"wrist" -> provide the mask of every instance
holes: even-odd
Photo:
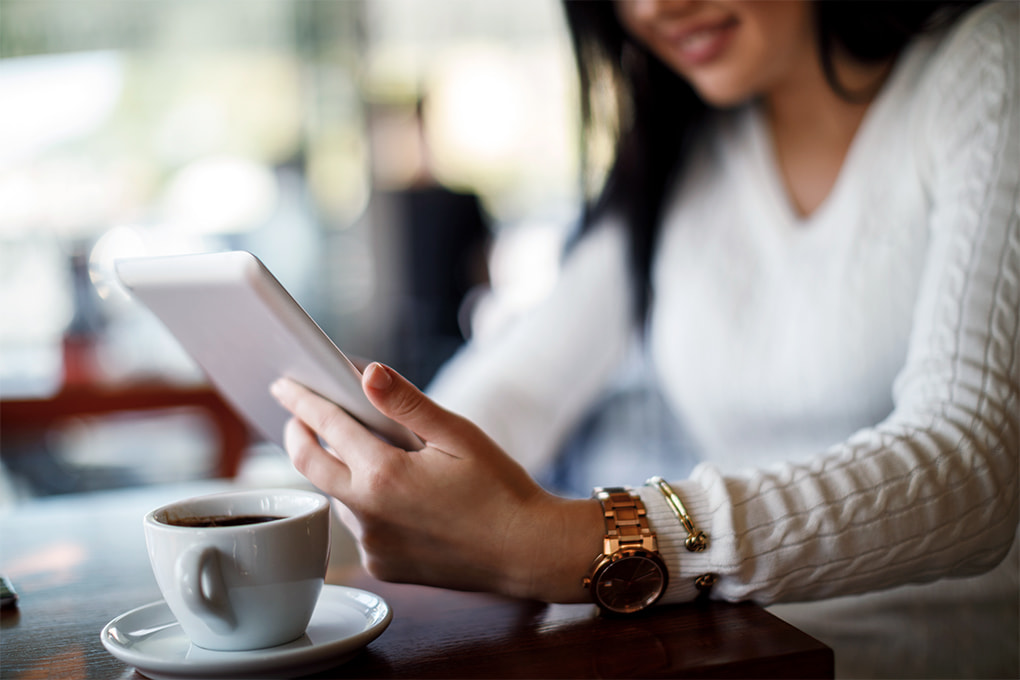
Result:
[[[506,563],[512,572],[506,582],[505,594],[552,603],[569,603],[590,602],[590,596],[582,585],[582,577],[601,548],[604,534],[604,525],[600,503],[593,499],[577,500],[548,496],[541,505],[537,504],[530,520],[523,519],[516,536],[526,535],[516,547],[508,545]]]

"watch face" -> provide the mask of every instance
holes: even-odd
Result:
[[[660,561],[641,553],[622,557],[605,566],[597,577],[594,586],[594,594],[600,604],[608,610],[619,613],[631,613],[641,610],[655,602],[662,594],[666,585],[666,573]]]

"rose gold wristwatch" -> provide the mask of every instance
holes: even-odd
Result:
[[[596,557],[582,585],[590,590],[593,601],[604,611],[621,614],[638,612],[654,604],[664,593],[668,582],[667,568],[657,549],[657,539],[649,526],[644,505],[639,496],[624,487],[595,488],[593,495],[602,505],[606,530],[603,552]]]

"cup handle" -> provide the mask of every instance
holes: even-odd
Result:
[[[212,546],[193,546],[180,555],[176,565],[176,574],[182,597],[187,607],[195,614],[201,618],[212,631],[218,634],[225,634],[234,630],[237,624],[236,619],[231,609],[220,566],[220,552]]]

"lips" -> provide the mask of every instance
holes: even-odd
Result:
[[[675,55],[685,66],[698,66],[708,63],[720,55],[728,45],[734,33],[738,23],[735,19],[729,19],[724,21],[675,32],[667,39]]]

